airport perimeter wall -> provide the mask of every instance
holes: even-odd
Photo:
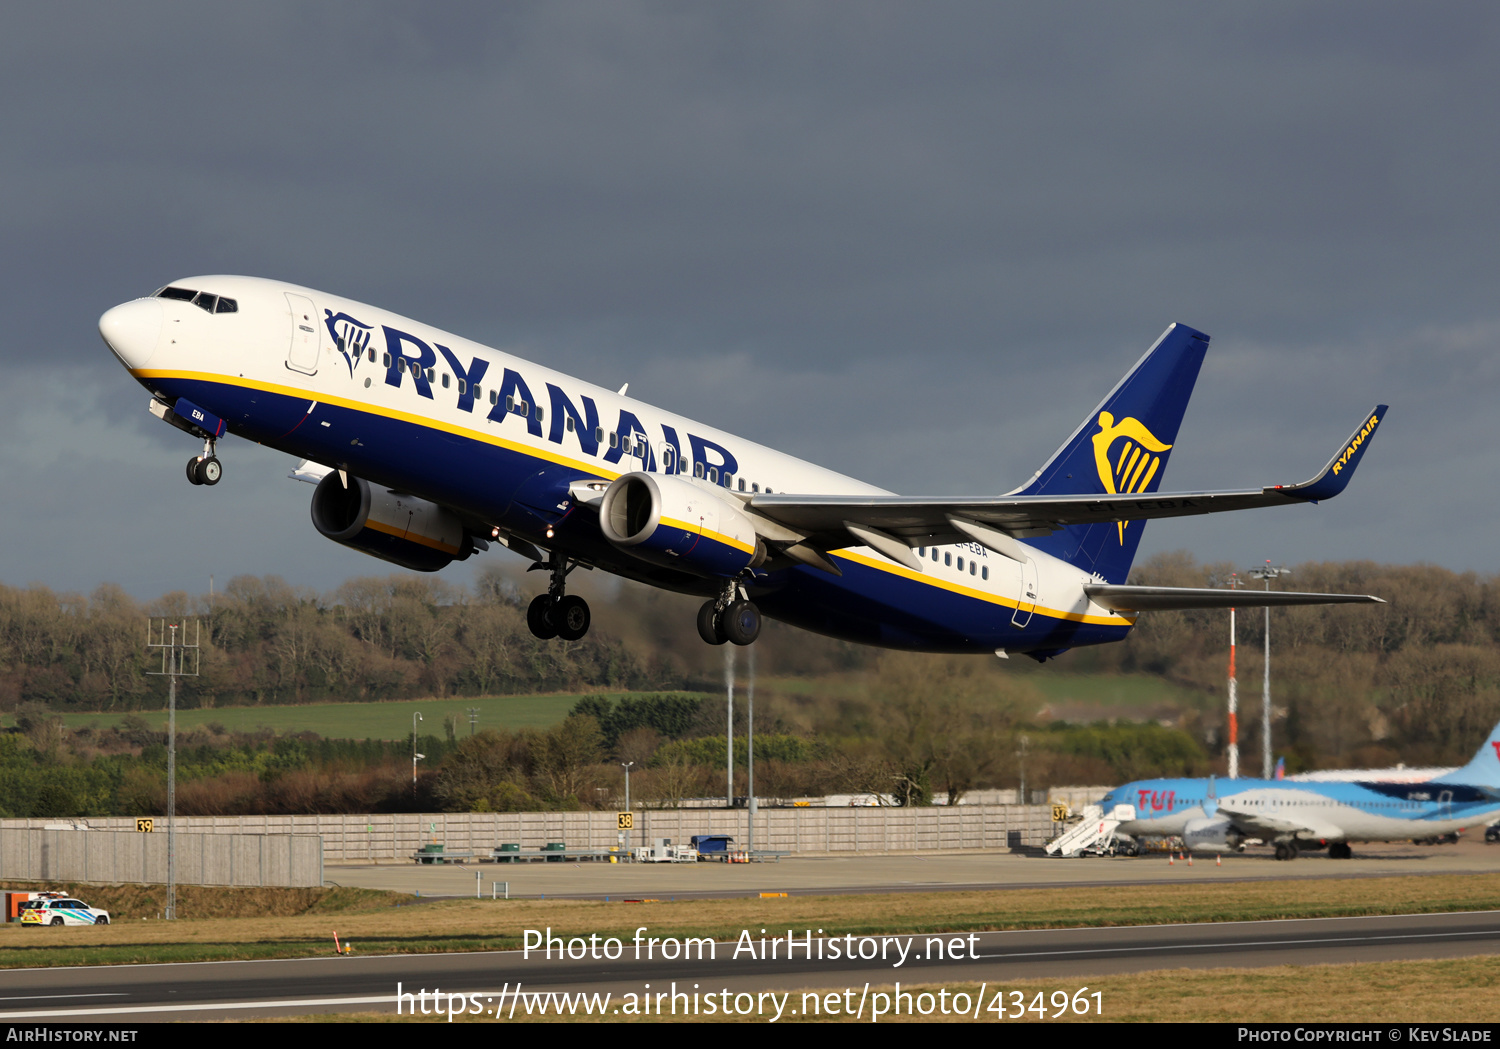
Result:
[[[530,849],[561,841],[571,848],[608,848],[620,842],[616,813],[611,811],[270,816],[178,817],[178,838],[220,836],[321,837],[324,863],[408,861],[425,843],[440,842],[450,851],[472,850],[479,859],[504,842]],[[755,821],[755,848],[792,854],[987,849],[1043,845],[1054,832],[1049,805],[965,805],[904,808],[872,807],[759,809]],[[648,844],[660,837],[684,844],[694,834],[729,834],[740,848],[748,843],[748,813],[743,809],[636,809],[634,830],[625,837],[628,845]],[[87,831],[46,831],[88,839],[102,831],[121,832],[127,838],[158,839],[164,849],[164,820],[158,817],[154,834],[137,834],[131,818],[89,818]],[[13,832],[10,828],[39,828],[56,820],[0,820],[0,835]],[[0,874],[8,875],[2,857],[9,851],[0,837]],[[179,850],[179,881],[197,881],[186,876]],[[203,884],[243,884],[218,880]]]
[[[147,834],[125,829],[51,830],[10,827],[26,821],[8,820],[0,830],[0,879],[15,881],[77,881],[81,882],[164,884],[167,880],[167,835],[164,830]],[[315,887],[323,885],[323,850],[321,838],[311,834],[184,833],[180,828],[174,836],[177,883],[198,885],[256,887]]]

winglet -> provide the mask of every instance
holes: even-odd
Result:
[[[1314,502],[1338,495],[1345,489],[1377,428],[1387,415],[1388,405],[1377,405],[1365,418],[1320,473],[1310,480],[1297,485],[1281,486],[1271,490],[1296,499]]]

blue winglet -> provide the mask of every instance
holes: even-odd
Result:
[[[1345,489],[1377,428],[1387,415],[1388,405],[1377,405],[1365,418],[1335,455],[1318,475],[1302,484],[1279,488],[1281,493],[1300,500],[1313,501],[1334,497]]]

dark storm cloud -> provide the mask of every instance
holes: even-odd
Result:
[[[1296,480],[1317,468],[1366,406],[1390,399],[1393,419],[1348,497],[1311,513],[1152,526],[1146,543],[1253,561],[1274,537],[1277,558],[1364,556],[1494,569],[1485,529],[1496,260],[1496,14],[1486,6],[800,4],[50,6],[0,14],[0,177],[8,277],[0,289],[8,386],[10,476],[49,491],[5,510],[11,534],[44,533],[73,555],[0,563],[0,577],[82,586],[122,572],[89,552],[101,491],[119,521],[141,521],[133,590],[233,555],[257,570],[327,579],[382,566],[347,559],[307,530],[300,485],[265,486],[281,461],[226,445],[227,482],[212,493],[162,488],[163,506],[131,499],[130,476],[177,479],[187,440],[145,417],[142,394],[102,350],[93,324],[106,307],[188,273],[249,271],[361,298],[606,383],[900,491],[993,491],[1019,483],[1172,319],[1211,331],[1215,344],[1175,455],[1169,487]],[[182,514],[222,530],[190,539],[164,567],[150,523]],[[1435,493],[1462,513],[1443,530],[1399,491]]]

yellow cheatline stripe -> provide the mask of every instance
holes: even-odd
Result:
[[[665,517],[661,517],[660,523],[681,529],[690,533],[714,540],[751,555],[756,549],[733,537],[692,523]]]
[[[400,528],[372,519],[366,519],[366,526],[372,529],[394,537],[419,544],[446,553],[455,554],[459,553],[459,548],[418,534],[412,534],[409,530]]]
[[[876,570],[896,575],[906,579],[942,589],[964,596],[1013,609],[1019,607],[1016,600],[936,578],[924,573],[919,573],[883,559],[852,553],[847,549],[828,552]],[[1106,617],[1048,608],[1039,603],[1034,608],[1035,613],[1048,618],[1100,625],[1128,625],[1134,623],[1134,618],[1123,614]]]
[[[201,381],[271,393],[297,400],[318,401],[320,405],[333,405],[358,412],[405,422],[481,442],[565,466],[576,468],[589,474],[612,480],[623,473],[608,465],[575,459],[550,450],[502,438],[486,432],[383,406],[286,386],[217,373],[141,369],[130,372],[138,378],[162,378]]]

